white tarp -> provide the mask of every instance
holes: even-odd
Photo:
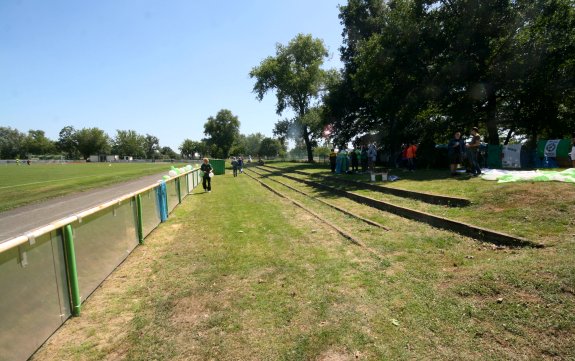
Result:
[[[521,181],[542,182],[553,181],[566,182],[575,184],[575,168],[570,168],[563,171],[544,171],[540,170],[530,171],[516,171],[493,169],[484,170],[481,178],[485,180],[495,180],[499,183],[514,182]]]
[[[503,146],[502,151],[503,155],[502,162],[502,166],[506,168],[521,168],[521,152],[522,144],[515,144]]]

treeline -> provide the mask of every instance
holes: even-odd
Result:
[[[401,143],[411,140],[429,143],[445,142],[455,130],[467,130],[477,125],[489,144],[499,144],[521,137],[534,141],[539,137],[550,139],[563,138],[575,131],[575,2],[571,0],[351,0],[340,8],[340,19],[343,26],[343,45],[340,50],[344,66],[337,81],[329,85],[324,101],[324,124],[328,125],[337,144],[342,144],[361,134],[377,134],[381,142],[396,150]]]
[[[92,155],[106,154],[110,155],[129,156],[135,159],[193,159],[197,157],[208,156],[218,158],[226,158],[230,155],[276,156],[285,151],[285,145],[278,140],[266,137],[260,133],[245,135],[239,133],[240,121],[229,110],[223,109],[214,117],[209,117],[204,126],[205,138],[199,141],[185,139],[179,148],[180,154],[166,146],[161,146],[158,137],[148,134],[140,134],[134,130],[117,130],[113,138],[97,127],[76,129],[72,126],[65,126],[60,132],[57,140],[48,139],[43,130],[29,130],[27,134],[10,127],[0,127],[0,159],[9,159],[39,157],[64,157],[68,159],[87,159]]]

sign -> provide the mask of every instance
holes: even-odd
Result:
[[[521,168],[521,152],[522,144],[514,144],[512,145],[503,146],[502,151],[503,155],[502,162],[502,166],[506,168]]]
[[[554,158],[557,156],[557,150],[560,140],[548,140],[545,146],[544,152],[544,156]]]

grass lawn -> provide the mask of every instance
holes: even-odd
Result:
[[[463,197],[471,200],[472,206],[455,208],[429,204],[372,191],[341,185],[345,189],[380,200],[487,228],[526,238],[536,242],[549,245],[572,241],[575,234],[575,192],[575,184],[555,182],[524,182],[499,184],[494,181],[486,181],[479,178],[464,176],[453,178],[449,177],[448,172],[441,170],[418,170],[414,173],[393,170],[389,173],[401,177],[397,182],[379,182],[374,183],[382,186],[449,196]],[[348,175],[332,175],[326,167],[291,163],[278,163],[271,165],[288,169],[294,169],[335,178],[352,179],[370,183],[368,174]]]
[[[16,207],[50,198],[61,196],[70,193],[83,191],[162,172],[167,173],[172,165],[180,168],[183,164],[155,163],[86,163],[48,164],[32,163],[32,166],[11,164],[7,165],[0,165],[0,212]]]
[[[101,286],[83,305],[82,316],[68,321],[31,360],[351,360],[520,360],[533,359],[566,360],[575,358],[575,242],[566,236],[556,236],[554,246],[541,249],[512,249],[496,247],[334,197],[324,198],[389,227],[390,231],[373,228],[291,192],[290,196],[307,205],[325,218],[361,238],[366,247],[355,246],[311,215],[273,194],[243,174],[236,178],[228,174],[214,178],[212,193],[202,193],[199,188],[178,207],[166,223],[160,225]],[[557,213],[563,223],[573,219],[573,214]],[[270,182],[271,186],[287,194],[288,190]],[[453,188],[462,183],[455,181],[445,189]]]

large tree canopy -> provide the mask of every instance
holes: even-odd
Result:
[[[137,133],[136,131],[132,130],[117,130],[117,134],[113,140],[112,152],[121,156],[122,157],[126,156],[130,156],[136,158],[142,158],[146,156],[144,147],[146,143],[146,137]]]
[[[76,140],[78,150],[85,160],[91,156],[89,155],[105,154],[109,152],[111,148],[110,144],[110,140],[107,134],[102,130],[98,128],[94,127],[95,128],[84,128],[76,132],[74,136]]]
[[[204,155],[206,151],[206,143],[199,141],[194,141],[189,139],[185,139],[181,146],[179,148],[181,155],[185,158],[194,159],[196,153],[201,154],[199,155]]]
[[[525,134],[542,134],[557,137],[565,136],[575,125],[574,115],[575,83],[575,8],[572,0],[392,0],[350,0],[347,5],[340,7],[340,18],[344,29],[341,56],[344,66],[338,82],[331,86],[325,101],[325,122],[333,126],[335,138],[345,141],[364,132],[378,133],[384,142],[396,147],[402,142],[417,137],[444,141],[453,130],[479,126],[485,130],[489,143],[498,144],[501,131],[507,129]]]
[[[18,130],[10,127],[0,127],[0,159],[8,159],[15,158],[19,156],[24,156],[25,148],[24,149],[26,135]]]
[[[292,121],[298,137],[303,140],[306,146],[309,162],[313,161],[313,154],[312,150],[315,130],[306,117],[311,107],[315,105],[325,87],[331,73],[320,68],[328,54],[322,40],[314,38],[310,35],[299,34],[286,45],[276,44],[276,57],[270,56],[263,60],[259,66],[253,68],[250,73],[250,77],[257,79],[253,89],[260,101],[268,91],[275,91],[277,100],[276,111],[279,116],[288,108],[296,114]]]
[[[215,117],[210,116],[204,126],[204,134],[208,137],[205,140],[210,150],[212,157],[228,158],[229,152],[234,142],[239,135],[240,122],[237,116],[234,116],[230,110],[222,109],[217,114]]]

